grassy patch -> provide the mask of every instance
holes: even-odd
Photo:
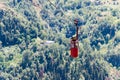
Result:
[[[13,46],[9,47],[6,47],[1,50],[3,52],[0,52],[0,57],[3,58],[2,62],[0,62],[0,64],[1,64],[7,67],[14,66],[14,67],[18,65],[18,62],[19,64],[22,60],[22,54],[20,54],[20,51],[18,46]],[[11,59],[10,61],[9,56],[11,53],[13,55],[13,59]]]

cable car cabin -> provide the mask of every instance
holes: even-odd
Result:
[[[72,37],[71,40],[71,44],[70,48],[71,46],[70,51],[70,56],[74,58],[78,57],[78,41],[76,37]]]
[[[71,38],[71,42],[70,51],[70,56],[74,58],[77,58],[78,56],[78,20],[74,20],[74,23],[76,27],[76,36]]]

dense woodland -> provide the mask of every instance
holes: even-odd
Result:
[[[119,80],[120,78],[120,20],[120,0],[0,0],[0,80]],[[80,29],[79,30],[79,58],[74,58],[70,57],[70,38],[75,34],[75,30],[74,19],[79,19],[79,25]],[[47,42],[52,41],[52,44]]]

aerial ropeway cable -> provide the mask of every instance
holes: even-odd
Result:
[[[55,5],[49,0],[47,1],[57,10],[58,8],[60,12],[64,15],[64,19],[68,20],[67,22],[74,21],[68,17],[65,13],[65,11],[61,8],[59,8]],[[68,18],[69,18],[70,19],[68,19]]]

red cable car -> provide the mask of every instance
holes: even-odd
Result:
[[[79,48],[78,43],[78,25],[77,27],[78,23],[78,20],[74,20],[74,24],[76,25],[76,36],[71,38],[71,43],[70,41],[71,45],[70,48],[71,46],[70,51],[70,56],[74,58],[77,58],[78,56],[78,46]]]

